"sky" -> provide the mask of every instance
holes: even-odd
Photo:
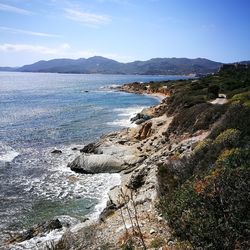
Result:
[[[122,62],[129,62],[137,60],[146,60],[159,57],[179,57],[196,58],[200,57],[226,63],[246,60],[250,60],[250,0],[0,0],[0,66],[20,66],[42,60],[47,60],[55,58],[88,58],[94,56],[102,56]]]

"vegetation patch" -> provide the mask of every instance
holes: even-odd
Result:
[[[168,136],[172,133],[176,135],[180,135],[184,133],[193,133],[199,130],[205,130],[209,129],[211,125],[215,122],[226,112],[227,108],[227,106],[221,105],[214,105],[207,103],[202,103],[183,110],[178,113],[174,118],[169,127],[166,134]]]
[[[245,66],[236,66],[223,67],[218,74],[207,76],[195,82],[178,83],[177,86],[171,86],[174,95],[168,100],[170,104],[169,112],[175,112],[176,116],[169,128],[168,134],[192,133],[200,129],[211,129],[210,135],[196,146],[191,155],[183,159],[167,162],[159,167],[159,179],[162,189],[160,207],[161,212],[168,221],[176,236],[182,241],[189,242],[194,249],[225,249],[229,250],[238,249],[250,249],[250,195],[250,108],[249,104],[250,82],[250,69]],[[186,93],[191,93],[191,98],[197,99],[198,93],[203,94],[207,91],[206,99],[217,96],[217,91],[225,93],[230,100],[229,104],[220,106],[203,103],[198,105],[186,106]],[[184,99],[179,98],[183,92]],[[211,115],[217,113],[215,118]],[[194,94],[190,92],[193,88]]]

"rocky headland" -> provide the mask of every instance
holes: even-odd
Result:
[[[212,249],[246,249],[250,246],[249,235],[249,187],[250,173],[249,169],[250,155],[249,151],[250,121],[249,95],[250,87],[250,71],[248,67],[231,66],[222,68],[217,74],[204,77],[200,79],[145,83],[133,83],[122,86],[119,90],[141,94],[155,94],[163,96],[162,103],[144,110],[131,120],[138,126],[103,136],[98,142],[93,142],[81,150],[82,154],[67,166],[74,171],[87,174],[107,173],[120,173],[121,183],[110,190],[106,207],[100,216],[98,222],[86,221],[73,230],[69,229],[52,249]]]

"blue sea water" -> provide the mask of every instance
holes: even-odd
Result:
[[[80,219],[86,215],[93,217],[101,211],[108,190],[113,186],[119,183],[119,174],[80,175],[67,168],[67,163],[78,155],[79,151],[71,149],[75,147],[79,149],[87,143],[95,140],[103,134],[129,126],[129,117],[146,107],[151,106],[159,102],[156,98],[145,96],[114,91],[109,87],[130,82],[172,79],[182,78],[177,76],[149,76],[127,75],[90,75],[35,73],[22,73],[0,72],[0,235],[6,231],[26,228],[35,223],[50,219],[55,216],[66,215]],[[54,155],[50,152],[56,148],[62,150],[62,154]]]

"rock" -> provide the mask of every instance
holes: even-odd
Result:
[[[143,124],[136,137],[134,138],[139,139],[144,139],[150,136],[151,132],[152,122],[148,122],[144,124]]]
[[[97,153],[97,147],[95,143],[90,143],[88,144],[81,149],[80,150],[81,153]]]
[[[140,113],[137,113],[136,116],[131,118],[130,120],[131,122],[135,122],[137,120],[142,118]]]
[[[99,217],[99,219],[101,222],[105,222],[103,221],[109,216],[113,214],[118,208],[116,205],[117,204],[114,204],[112,200],[109,200],[107,203],[106,207],[105,208],[102,212]]]
[[[168,246],[172,246],[176,243],[172,240],[169,240],[167,244]]]
[[[75,160],[68,164],[68,168],[69,166],[73,171],[87,174],[104,173],[116,173],[121,171],[125,169],[124,161],[123,161],[119,159],[114,156],[102,154],[99,155],[97,154],[93,155],[82,155],[78,156]]]
[[[36,225],[25,231],[21,233],[17,233],[14,235],[12,235],[11,239],[8,240],[8,243],[11,244],[16,242],[20,242],[31,239],[31,238],[42,235],[53,230],[62,228],[62,224],[61,223],[58,219],[53,219],[55,220],[50,220]]]
[[[77,147],[73,147],[71,150],[75,151],[79,149]]]
[[[135,121],[136,126],[137,125],[141,124],[146,121],[142,118]]]
[[[157,232],[153,229],[150,229],[150,234],[155,234]]]
[[[88,218],[85,217],[84,219],[80,218],[82,219],[77,219],[77,218],[66,215],[61,215],[56,218],[57,219],[58,219],[64,228],[65,227],[71,227],[82,222],[85,222],[83,221]]]
[[[120,144],[123,145],[127,142],[129,141],[127,140],[123,139],[125,140],[120,140],[116,142]]]
[[[137,173],[136,171],[134,174],[133,173],[128,183],[127,187],[131,189],[135,190],[141,187],[145,182],[146,176],[147,176],[147,172],[148,172],[146,168],[144,168],[140,169]]]
[[[63,152],[60,150],[56,149],[50,152],[53,154],[61,154]]]
[[[133,124],[133,122],[138,125],[139,124],[140,124],[152,118],[148,115],[146,115],[142,113],[137,113],[139,114],[135,114],[137,115],[129,120],[132,122]]]

